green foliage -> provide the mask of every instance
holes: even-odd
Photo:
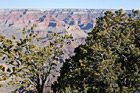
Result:
[[[22,32],[24,35],[25,36],[19,39],[20,40],[15,40],[15,36],[13,35],[12,34],[12,39],[6,39],[5,36],[1,35],[0,36],[0,57],[4,60],[6,65],[10,67],[5,69],[5,67],[1,65],[0,67],[0,71],[2,72],[0,75],[0,81],[6,80],[9,79],[8,81],[8,85],[12,85],[16,87],[16,88],[23,87],[28,90],[34,89],[35,88],[37,89],[39,93],[43,93],[43,89],[45,84],[47,83],[48,77],[52,75],[55,76],[55,74],[51,72],[53,71],[54,72],[56,71],[55,68],[56,67],[58,62],[62,59],[59,58],[64,55],[62,48],[63,46],[66,42],[71,36],[67,35],[67,37],[58,35],[57,33],[53,33],[50,37],[50,39],[49,43],[45,46],[43,47],[39,45],[39,42],[42,37],[37,37],[38,34],[32,34],[34,33],[26,34],[26,33],[25,27]],[[34,24],[32,28],[31,26],[31,30],[34,30],[35,25]],[[0,85],[1,88],[3,86],[1,85]]]
[[[87,38],[85,44],[83,45],[79,45],[75,50],[75,56],[73,56],[69,59],[67,59],[60,71],[60,76],[57,81],[53,83],[52,89],[61,93],[61,92],[65,92],[66,93],[67,89],[72,92],[73,91],[77,91],[87,93],[87,92],[92,93],[120,93],[118,92],[125,93],[133,93],[137,91],[140,91],[140,18],[138,17],[139,11],[131,10],[135,14],[133,15],[129,14],[127,17],[127,14],[122,12],[124,10],[120,9],[122,10],[116,11],[113,13],[110,11],[106,11],[104,17],[97,18],[96,26],[94,28]]]

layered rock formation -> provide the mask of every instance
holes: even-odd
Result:
[[[11,9],[13,10],[7,9],[1,9],[0,12],[0,24],[4,24],[9,27],[14,26],[12,27],[20,25],[25,26],[29,26],[33,24],[36,24],[36,27],[42,26],[53,27],[66,27],[67,25],[72,26],[70,25],[75,25],[79,26],[82,30],[88,30],[93,28],[95,24],[96,20],[97,17],[102,16],[103,16],[103,13],[107,10],[98,10],[90,9],[92,10],[84,9],[49,9],[45,10],[27,9]]]
[[[96,21],[96,18],[104,15],[104,12],[107,10],[97,9],[0,9],[0,28],[2,25],[6,25],[8,27],[13,27],[13,28],[25,26],[31,26],[32,24],[36,24],[36,27],[39,28],[43,26],[50,28],[60,27],[65,28],[65,27],[74,25],[79,26],[81,30],[85,31],[85,32],[92,29],[95,25]],[[42,30],[46,30],[44,31],[48,30],[46,28]],[[116,10],[112,10],[110,11],[114,11]],[[2,28],[1,30],[3,30]]]
[[[29,29],[34,23],[36,27],[34,32],[33,33],[37,32],[40,36],[43,36],[42,43],[45,44],[46,37],[47,39],[52,32],[56,32],[60,34],[69,33],[69,34],[73,34],[74,39],[79,38],[84,38],[87,36],[87,32],[91,31],[95,25],[96,19],[98,17],[103,16],[103,15],[106,10],[94,9],[0,9],[0,34],[3,34],[7,36],[8,38],[11,34],[15,34],[17,38],[21,37],[21,31],[23,27],[26,27],[26,29]],[[112,11],[114,11],[113,9]],[[28,32],[30,32],[29,30]]]
[[[55,32],[61,35],[64,34],[72,34],[74,38],[75,41],[71,42],[70,43],[70,47],[66,47],[65,50],[65,54],[72,53],[71,51],[80,44],[83,44],[86,37],[87,37],[87,33],[91,31],[95,25],[96,23],[96,18],[99,17],[103,16],[105,11],[107,11],[108,10],[100,9],[0,9],[0,34],[3,34],[7,36],[8,38],[11,37],[11,34],[15,34],[16,38],[18,38],[22,37],[21,31],[24,26],[26,28],[28,33],[32,32],[33,33],[37,33],[44,38],[41,39],[41,45],[44,46],[46,45],[49,37],[51,33]],[[35,30],[33,31],[28,30],[34,23],[35,25]],[[114,12],[116,10],[109,10]],[[125,12],[129,12],[131,11],[127,11]]]

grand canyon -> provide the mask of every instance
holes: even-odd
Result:
[[[8,38],[12,36],[10,35],[13,34],[18,38],[22,37],[22,36],[21,32],[24,26],[29,34],[30,30],[28,30],[34,23],[35,25],[35,30],[31,32],[33,33],[37,33],[44,38],[41,39],[41,45],[45,45],[46,44],[50,34],[54,32],[55,32],[62,35],[65,34],[72,34],[75,41],[71,42],[71,48],[68,50],[68,48],[65,49],[67,53],[72,48],[74,48],[80,44],[83,43],[87,35],[87,33],[91,31],[95,25],[96,23],[96,18],[103,16],[105,11],[108,11],[105,9],[0,9],[0,34],[6,35]],[[128,12],[130,13],[132,11],[127,10],[124,12]],[[111,9],[113,10],[109,10],[114,12],[115,10]]]
[[[10,34],[15,34],[17,38],[21,36],[21,32],[24,26],[27,30],[27,32],[31,32],[28,30],[34,23],[35,25],[35,31],[34,29],[33,33],[38,33],[40,37],[41,36],[43,37],[42,39],[42,43],[44,46],[47,39],[52,32],[55,32],[59,34],[67,34],[65,33],[72,34],[75,40],[76,39],[84,39],[87,35],[87,33],[91,31],[95,25],[96,23],[96,18],[103,16],[105,11],[108,11],[104,9],[0,9],[0,34],[3,34],[7,36],[8,37],[12,35]],[[111,9],[113,10],[109,10],[114,12],[115,10]],[[127,10],[126,12],[132,12],[128,10]]]
[[[65,55],[63,59],[64,59],[73,54],[73,49],[79,45],[79,44],[83,44],[85,41],[86,36],[87,38],[87,33],[91,31],[94,27],[96,24],[96,18],[103,16],[105,11],[108,11],[104,9],[0,9],[0,34],[6,35],[6,37],[11,38],[12,33],[13,34],[18,38],[22,37],[22,33],[21,32],[24,26],[26,28],[27,32],[28,33],[32,32],[33,33],[38,33],[40,37],[41,36],[43,37],[40,42],[41,46],[45,46],[47,43],[47,41],[51,33],[55,32],[61,35],[66,34],[72,34],[74,39],[74,41],[70,42],[70,44],[69,46],[65,46],[64,51],[67,55]],[[11,89],[5,89],[1,88],[0,91],[4,93],[8,92]],[[33,31],[29,30],[30,28],[34,23],[35,25],[35,30]],[[125,12],[131,13],[131,11],[127,10]],[[116,10],[109,10],[114,12]]]

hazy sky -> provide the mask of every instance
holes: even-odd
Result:
[[[136,9],[140,9],[140,0],[0,0],[0,8],[78,8],[95,9],[119,9],[121,8],[127,10]]]

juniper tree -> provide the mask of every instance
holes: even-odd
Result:
[[[6,81],[7,79],[7,85],[11,85],[15,87],[17,89],[21,87],[28,90],[37,89],[38,93],[43,93],[43,89],[45,85],[48,81],[47,81],[49,76],[51,75],[54,77],[55,75],[57,63],[61,60],[63,59],[59,58],[64,55],[62,48],[65,43],[67,39],[72,38],[72,36],[71,35],[67,35],[61,36],[56,33],[52,33],[52,34],[49,39],[48,44],[45,46],[44,47],[39,45],[41,37],[38,37],[38,34],[32,34],[34,33],[26,34],[26,33],[25,27],[22,32],[24,35],[24,37],[23,37],[18,40],[16,38],[13,34],[12,37],[12,39],[6,39],[5,36],[1,35],[0,36],[0,56],[8,68],[5,68],[5,67],[1,65],[0,68],[2,73],[0,75],[0,81]],[[34,25],[31,29],[32,30],[34,29]],[[5,86],[1,84],[1,88],[3,86]]]
[[[140,91],[140,19],[138,15],[140,11],[136,10],[132,10],[133,14],[127,14],[121,9],[114,13],[110,11],[106,11],[104,16],[99,18],[97,18],[96,25],[93,30],[89,34],[84,45],[79,45],[75,50],[75,56],[70,57],[70,59],[67,59],[62,68],[61,67],[60,75],[57,80],[53,85],[52,89],[56,92],[56,91],[61,92],[68,93],[69,91],[76,92],[78,91],[86,93],[89,92],[89,93],[93,92],[98,93],[120,93],[128,93],[133,92]]]

